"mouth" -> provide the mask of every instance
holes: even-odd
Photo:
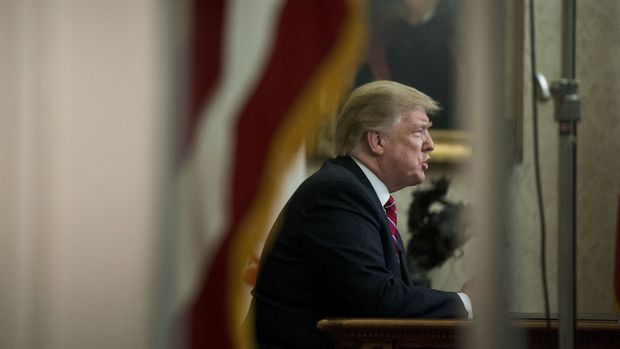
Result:
[[[429,166],[427,162],[423,162],[422,165],[422,167],[423,171],[427,171],[429,168]]]

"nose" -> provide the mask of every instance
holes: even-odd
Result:
[[[434,149],[434,143],[430,134],[428,130],[426,130],[426,135],[425,140],[423,144],[423,150],[428,152],[432,152]]]

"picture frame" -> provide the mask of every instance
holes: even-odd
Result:
[[[434,125],[430,131],[435,147],[431,157],[433,163],[458,163],[467,161],[472,155],[471,134],[458,119],[456,94],[459,48],[466,44],[456,32],[461,20],[463,0],[414,1],[394,0],[369,0],[369,45],[366,56],[351,87],[356,87],[366,82],[380,79],[393,80],[416,88],[438,100],[443,110],[431,118]],[[523,137],[524,25],[525,0],[514,0],[505,6],[504,36],[505,51],[504,68],[506,85],[503,117],[512,132],[515,162],[522,162]],[[332,158],[335,154],[332,142],[335,126],[335,116],[322,126],[318,134],[307,149],[310,158]],[[419,18],[403,22],[403,11],[420,11]],[[435,4],[436,8],[406,8],[415,4]]]

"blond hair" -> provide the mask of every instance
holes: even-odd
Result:
[[[363,134],[370,131],[386,132],[398,119],[401,115],[418,106],[424,108],[427,113],[431,114],[441,109],[438,103],[430,97],[414,88],[392,81],[380,80],[365,84],[354,90],[345,103],[337,119],[335,138],[336,151],[338,155],[348,155],[358,144]]]

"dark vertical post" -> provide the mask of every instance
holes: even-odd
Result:
[[[577,93],[578,83],[575,79],[575,27],[576,21],[575,0],[564,0],[563,6],[562,69],[563,78],[552,84],[552,92],[555,98],[555,117],[559,124],[559,135],[558,194],[559,260],[559,348],[564,349],[571,349],[575,347],[576,322],[576,195],[576,160],[577,140],[576,136],[577,124],[580,118],[580,102]]]

